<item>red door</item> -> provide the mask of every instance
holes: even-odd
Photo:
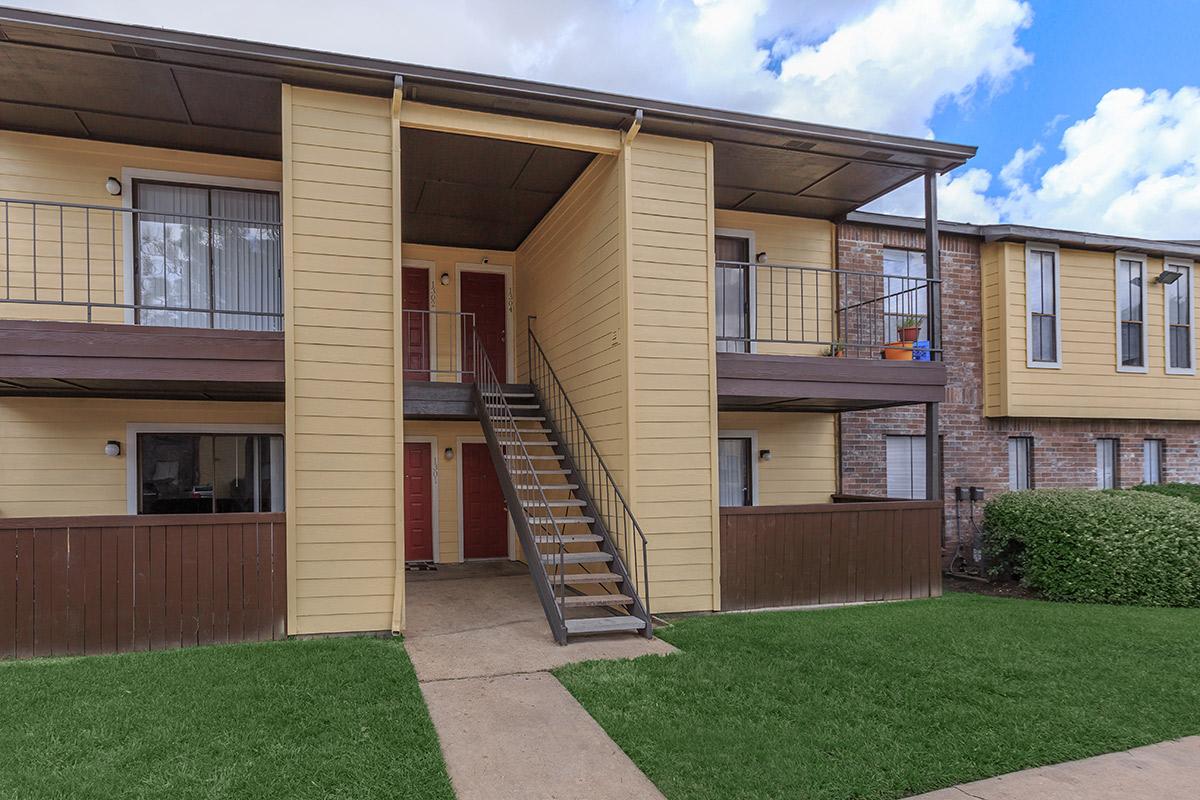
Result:
[[[487,444],[465,443],[462,447],[461,457],[462,479],[463,546],[465,559],[492,558],[505,558],[508,554],[507,512],[501,488],[493,466]]]
[[[429,381],[430,377],[430,366],[429,315],[421,312],[429,310],[428,270],[424,268],[402,267],[402,279],[403,339],[404,378],[409,380]]]
[[[505,276],[497,273],[471,272],[462,272],[460,278],[460,304],[462,312],[474,314],[475,329],[498,379],[502,382],[508,381],[506,329],[506,305]],[[463,319],[463,337],[464,371],[473,369],[475,347],[468,321]],[[470,382],[470,376],[464,376],[464,381]]]
[[[429,442],[404,442],[404,484],[405,504],[404,513],[405,561],[433,561],[433,511],[432,448]]]

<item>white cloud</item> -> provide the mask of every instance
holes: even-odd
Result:
[[[1167,239],[1196,238],[1200,235],[1200,88],[1186,86],[1173,93],[1165,90],[1115,89],[1104,94],[1090,117],[1074,122],[1062,133],[1058,160],[1029,181],[1022,177],[1030,163],[1042,154],[1040,146],[1018,150],[999,174],[1002,190],[988,195],[992,185],[991,174],[976,168],[955,181],[964,191],[942,198],[943,217],[982,223],[996,219],[1021,224]],[[969,173],[976,173],[968,183],[964,181]]]
[[[1017,0],[763,0],[615,0],[575,3],[550,0],[399,2],[368,0],[333,3],[322,0],[208,0],[203,4],[109,0],[26,0],[23,5],[53,11],[534,79],[643,96],[919,136],[929,135],[928,123],[940,103],[966,101],[979,89],[995,90],[1032,59],[1016,42],[1017,34],[1033,17],[1028,4]]]

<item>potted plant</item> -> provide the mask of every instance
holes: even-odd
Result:
[[[920,316],[911,315],[902,317],[897,326],[897,332],[901,342],[914,342],[919,338],[920,329],[924,319]]]
[[[828,347],[825,354],[828,357],[843,357],[845,349],[844,345],[842,342],[835,340]]]

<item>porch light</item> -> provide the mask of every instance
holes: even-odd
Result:
[[[119,441],[111,440],[106,443],[104,450],[105,455],[111,457],[118,457],[121,453],[121,445]]]
[[[450,447],[445,448],[443,454],[446,461],[452,461],[454,457],[454,450]]]
[[[113,196],[117,196],[121,195],[123,189],[121,181],[114,177],[111,176],[106,179],[105,188],[108,193]]]
[[[1155,279],[1156,283],[1167,285],[1172,284],[1180,278],[1182,273],[1174,270],[1164,270],[1157,275]]]
[[[761,251],[756,254],[755,259],[757,264],[762,264],[766,263],[767,257],[767,251]]]
[[[439,278],[441,285],[445,286],[450,284],[450,276],[448,272],[443,272]]]
[[[772,452],[768,449],[763,449],[759,451],[759,459],[762,461],[770,461],[772,457]]]

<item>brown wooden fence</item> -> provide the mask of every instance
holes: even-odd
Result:
[[[286,636],[285,514],[174,515],[0,519],[0,659],[169,649],[211,643],[280,639]]]
[[[723,508],[720,515],[721,593],[723,610],[841,603],[926,597],[941,595],[940,531],[942,508],[941,501],[890,501],[886,502],[845,502],[815,505]]]

